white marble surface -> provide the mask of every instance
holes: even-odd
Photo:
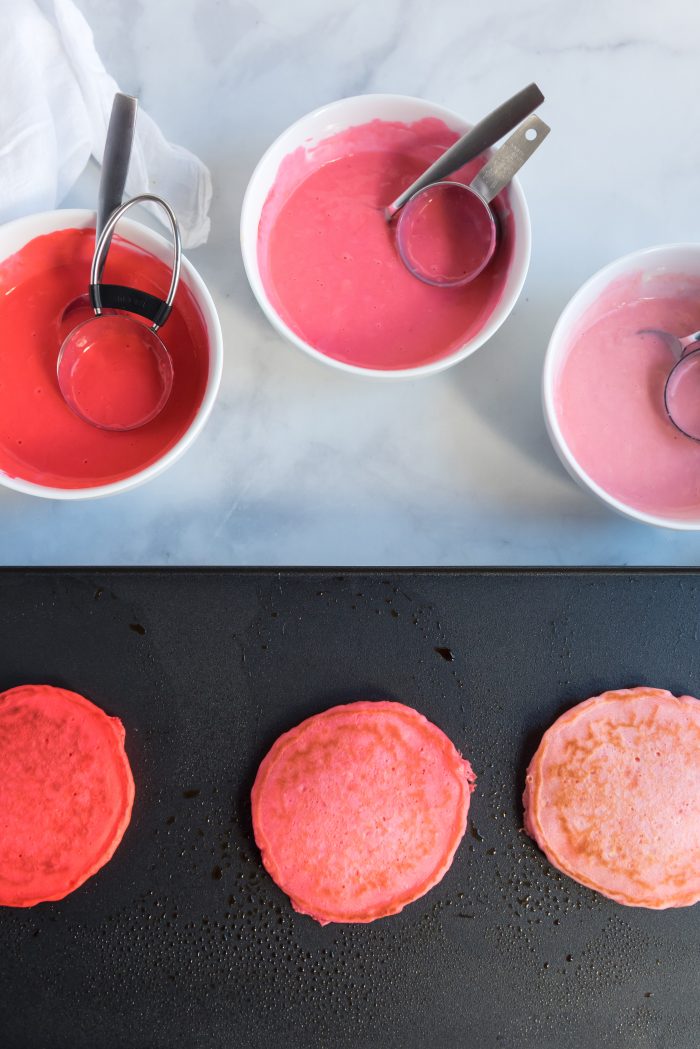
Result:
[[[647,528],[616,516],[574,485],[558,463],[546,437],[539,402],[540,370],[549,333],[567,299],[584,279],[609,259],[638,247],[671,240],[700,239],[700,138],[697,132],[696,96],[700,25],[696,0],[641,4],[636,0],[492,0],[488,5],[442,0],[430,4],[405,0],[78,0],[94,29],[99,50],[124,89],[136,93],[169,137],[202,155],[214,177],[213,231],[209,244],[190,253],[217,301],[225,336],[226,362],[221,397],[206,431],[178,465],[144,488],[107,500],[62,505],[0,490],[0,560],[6,564],[670,564],[700,564],[700,536]],[[384,91],[423,95],[475,118],[533,78],[548,96],[542,114],[554,131],[522,178],[532,213],[534,246],[531,270],[522,299],[497,338],[461,365],[431,379],[387,386],[345,375],[306,358],[275,334],[256,305],[243,274],[236,226],[247,179],[265,146],[296,117],[331,99],[360,92]],[[88,170],[65,203],[91,207],[98,174]]]

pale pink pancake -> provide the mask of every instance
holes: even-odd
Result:
[[[524,796],[525,828],[556,867],[574,879],[622,904],[658,909],[691,905],[700,900],[700,702],[689,696],[677,698],[665,690],[641,687],[605,693],[579,704],[564,714],[547,730],[527,772]]]
[[[27,907],[43,901],[61,899],[83,883],[112,857],[129,823],[134,795],[134,783],[124,745],[124,726],[79,694],[47,685],[25,685],[0,693],[0,906]]]
[[[465,829],[475,774],[445,734],[418,712],[400,703],[380,701],[337,706],[304,721],[277,740],[261,764],[251,793],[255,837],[267,871],[292,901],[293,908],[321,922],[367,922],[397,912],[438,883],[449,867]]]

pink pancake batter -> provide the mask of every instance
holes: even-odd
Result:
[[[131,476],[157,460],[185,434],[202,401],[208,376],[209,360],[205,324],[198,306],[184,282],[180,283],[172,313],[162,334],[172,358],[175,375],[171,396],[159,416],[144,427],[124,433],[102,431],[78,418],[67,406],[57,385],[56,364],[62,339],[61,320],[65,306],[87,290],[95,231],[68,229],[36,238],[0,265],[0,468],[11,477],[60,488],[82,488],[105,484]],[[117,237],[113,243],[105,273],[105,281],[134,286],[162,297],[169,286],[170,272],[166,263]],[[79,323],[86,316],[79,309],[69,323]]]
[[[421,278],[435,284],[456,283],[474,278],[487,264],[496,245],[496,230],[488,209],[477,194],[453,183],[441,182],[420,192],[405,205],[397,219],[397,243],[405,263]]]
[[[680,434],[667,417],[663,401],[664,384],[675,359],[663,342],[652,335],[639,335],[640,328],[657,328],[681,336],[700,328],[700,280],[669,274],[654,278],[652,286],[639,274],[615,282],[581,320],[555,385],[555,406],[562,432],[573,455],[588,475],[612,496],[633,507],[653,514],[694,517],[700,512],[700,444]]]
[[[386,222],[382,210],[459,136],[437,118],[426,118],[410,124],[377,120],[339,132],[308,150],[299,148],[284,159],[263,209],[259,227],[258,254],[261,276],[270,301],[287,325],[306,342],[334,359],[370,369],[399,369],[419,366],[449,355],[484,327],[502,295],[513,250],[514,226],[506,190],[493,203],[502,233],[495,256],[478,278],[461,288],[438,288],[422,283],[407,271],[396,250],[394,225]],[[485,156],[459,170],[452,178],[469,184],[485,161]]]

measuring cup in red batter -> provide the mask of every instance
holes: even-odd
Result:
[[[105,430],[126,431],[146,425],[162,411],[171,392],[173,380],[173,366],[169,352],[157,333],[170,316],[179,279],[181,263],[181,241],[177,220],[166,200],[151,194],[142,194],[124,203],[112,213],[97,242],[92,262],[89,293],[95,315],[76,326],[64,340],[58,356],[57,373],[59,386],[68,406],[85,421]],[[134,288],[101,283],[101,276],[115,226],[127,210],[137,203],[152,202],[164,208],[173,232],[174,252],[171,283],[165,300]],[[152,322],[149,327],[140,317]]]

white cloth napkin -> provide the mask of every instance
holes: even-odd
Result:
[[[106,71],[95,48],[91,30],[72,0],[0,0],[0,222],[57,207],[83,170],[91,155],[101,162],[113,97],[119,86]],[[168,200],[179,219],[184,247],[194,247],[206,241],[210,230],[211,175],[205,165],[189,151],[166,140],[153,120],[140,108],[125,195],[154,191]]]

